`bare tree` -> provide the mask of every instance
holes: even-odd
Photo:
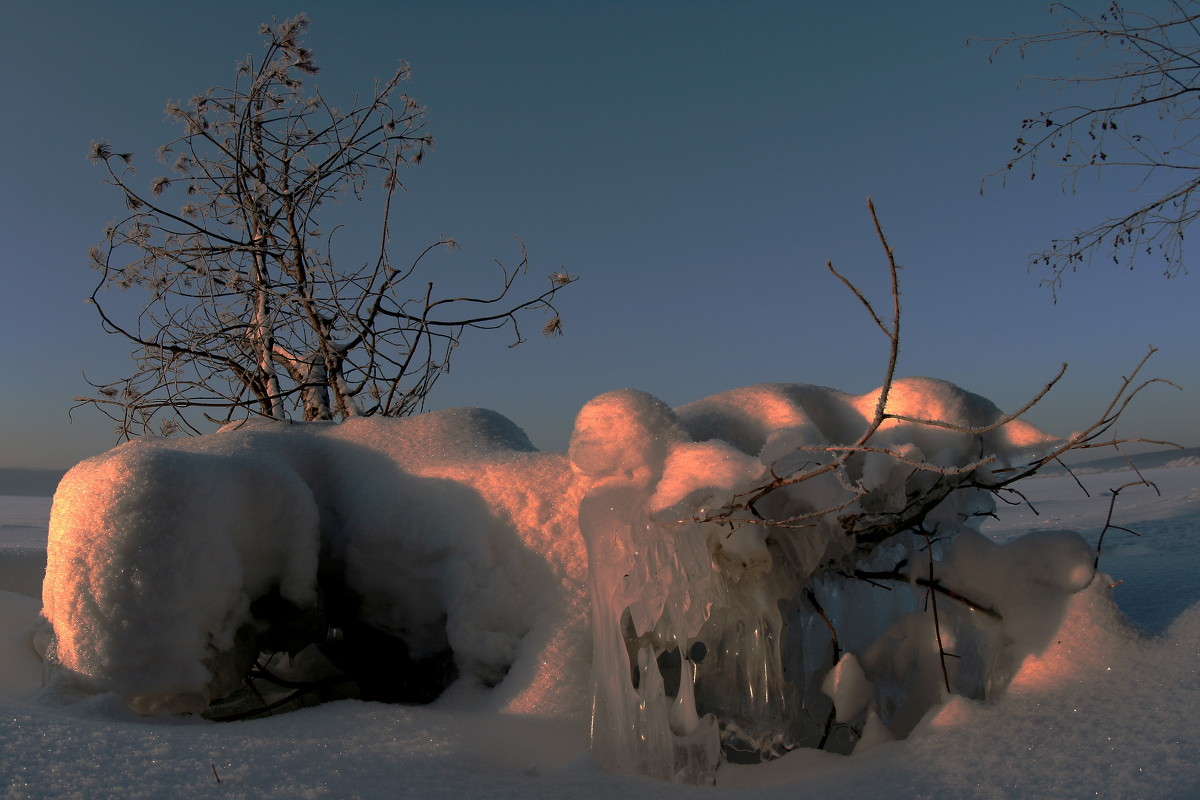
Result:
[[[545,311],[544,334],[561,333],[560,319],[552,303],[557,291],[575,279],[564,270],[551,275],[548,287],[517,299],[514,288],[529,266],[523,243],[515,267],[500,264],[496,287],[478,295],[439,295],[423,273],[428,255],[440,246],[456,247],[451,239],[434,242],[407,263],[394,264],[389,253],[390,224],[402,167],[420,162],[432,145],[422,106],[398,90],[411,71],[403,61],[391,79],[376,81],[372,95],[341,111],[303,81],[319,70],[299,38],[309,25],[303,14],[276,26],[262,25],[266,51],[239,64],[232,88],[212,88],[182,105],[169,102],[165,111],[184,131],[157,153],[170,172],[136,189],[132,155],[115,151],[106,141],[93,143],[89,157],[108,169],[108,181],[122,192],[129,214],[106,228],[103,244],[91,251],[91,265],[101,276],[91,298],[106,330],[132,341],[135,371],[121,380],[94,385],[98,396],[77,399],[99,408],[118,422],[121,438],[144,432],[199,431],[200,415],[215,424],[254,414],[275,418],[341,419],[360,414],[404,415],[419,409],[467,329],[509,329],[517,345],[522,339],[518,316],[527,311]],[[367,257],[354,267],[335,264],[333,239],[341,224],[323,232],[317,220],[333,201],[347,197],[379,205]],[[133,322],[119,322],[104,305],[105,290],[139,288],[148,293],[146,305]]]
[[[1049,247],[1031,256],[1031,265],[1050,272],[1042,282],[1057,291],[1065,274],[1091,262],[1099,253],[1132,269],[1136,260],[1153,257],[1168,278],[1186,272],[1183,234],[1200,213],[1194,194],[1200,187],[1200,155],[1196,148],[1200,131],[1200,4],[1191,0],[1165,0],[1155,12],[1132,10],[1123,2],[1112,2],[1104,13],[1092,16],[1055,2],[1050,9],[1064,20],[1059,31],[989,41],[996,45],[992,55],[1016,48],[1023,58],[1030,48],[1075,48],[1077,59],[1097,71],[1074,76],[1032,79],[1071,89],[1079,100],[1049,109],[1022,121],[1011,160],[987,178],[1006,177],[1020,165],[1035,179],[1046,164],[1064,170],[1063,187],[1074,193],[1087,173],[1132,173],[1139,193],[1152,199],[1135,202],[1133,209],[1052,241]]]

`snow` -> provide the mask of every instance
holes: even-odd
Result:
[[[1200,468],[1190,464],[1144,471],[1162,494],[1138,486],[1119,493],[1115,520],[1143,536],[1109,530],[1093,580],[1092,554],[1113,490],[1134,477],[1110,472],[1080,476],[1091,498],[1068,476],[1033,478],[1020,485],[1031,506],[1003,507],[980,535],[966,528],[940,558],[938,577],[1003,615],[999,625],[943,597],[939,604],[949,648],[973,655],[950,667],[955,696],[941,688],[929,614],[893,592],[870,621],[845,627],[844,655],[815,689],[835,699],[838,720],[861,720],[862,736],[850,757],[803,747],[764,764],[720,764],[716,789],[682,786],[602,768],[613,754],[589,749],[590,700],[623,709],[610,661],[630,667],[620,624],[624,610],[639,640],[643,731],[660,744],[681,741],[698,765],[713,757],[714,722],[703,714],[703,681],[666,691],[656,660],[664,637],[679,637],[690,674],[719,663],[712,624],[750,613],[767,620],[760,593],[784,586],[778,545],[754,527],[720,538],[691,516],[760,477],[764,455],[822,442],[873,412],[872,394],[854,397],[817,387],[771,385],[732,392],[673,411],[648,395],[627,390],[603,395],[584,407],[568,454],[536,453],[513,423],[488,411],[458,410],[420,417],[400,428],[362,419],[338,426],[246,426],[204,438],[128,445],[80,465],[55,500],[45,601],[63,670],[48,672],[31,644],[46,645],[47,627],[35,625],[50,508],[38,498],[0,499],[0,769],[10,797],[607,797],[782,796],[837,794],[847,797],[1193,797],[1200,791],[1200,581]],[[403,637],[412,655],[450,649],[460,678],[432,705],[399,705],[348,699],[265,718],[225,723],[132,711],[191,709],[210,692],[212,643],[231,645],[253,617],[254,598],[273,589],[297,609],[313,602],[331,560],[361,598],[371,624]],[[901,414],[978,423],[999,413],[988,402],[937,382],[908,381],[896,399]],[[884,433],[888,444],[908,455],[954,465],[965,458],[955,434],[894,421]],[[1007,459],[1047,442],[1037,430],[1020,426],[989,435],[989,451]],[[859,604],[856,588],[822,583],[816,588],[835,621]],[[862,480],[894,490],[896,461],[867,462]],[[718,603],[713,618],[681,599],[688,593]],[[718,592],[711,561],[732,577]],[[699,658],[690,641],[706,641],[715,652]],[[973,507],[974,499],[946,512],[949,519]],[[814,563],[799,553],[788,568]],[[791,503],[823,501],[793,493]]]
[[[933,378],[895,381],[887,397],[888,418],[871,440],[873,451],[844,460],[827,447],[854,442],[866,431],[880,403],[880,390],[854,397],[825,387],[775,383],[725,392],[671,411],[650,397],[625,390],[593,399],[580,413],[570,457],[597,481],[587,490],[579,510],[580,531],[589,549],[595,684],[593,752],[607,768],[695,783],[711,783],[723,758],[745,762],[775,757],[801,746],[827,746],[848,753],[869,718],[847,717],[847,726],[829,731],[830,700],[820,689],[832,661],[844,645],[862,654],[873,698],[868,710],[896,737],[905,737],[932,706],[942,701],[943,682],[968,697],[989,698],[1004,689],[1015,663],[1046,641],[1031,641],[1024,629],[1091,579],[1086,545],[1076,536],[1074,554],[1044,543],[1003,548],[1006,558],[976,548],[939,567],[939,580],[967,586],[994,567],[987,559],[1014,563],[1008,573],[1024,579],[1029,557],[1036,550],[1028,580],[1011,581],[984,599],[994,605],[1009,592],[1025,601],[1004,606],[1010,617],[994,630],[970,617],[975,612],[955,608],[943,612],[946,635],[960,628],[958,652],[948,671],[937,647],[938,623],[916,607],[916,563],[933,558],[923,537],[898,532],[875,539],[876,521],[927,502],[926,528],[948,543],[992,505],[989,492],[963,484],[968,477],[994,486],[993,467],[1008,466],[1051,446],[1057,440],[1023,423],[1001,424],[1005,417],[990,401]],[[799,528],[757,526],[749,509],[726,524],[703,517],[779,474],[781,461],[803,469],[805,463],[829,468],[814,480],[790,483],[753,509],[774,520],[796,520]],[[858,563],[876,573],[876,581],[900,580],[894,593],[835,573],[852,573]]]
[[[246,424],[193,439],[137,440],[81,463],[68,473],[56,494],[51,516],[44,615],[57,634],[54,657],[75,685],[122,694],[141,711],[197,712],[238,687],[258,648],[253,645],[272,615],[254,612],[256,603],[273,601],[292,617],[311,609],[328,613],[322,628],[337,627],[355,658],[373,632],[348,629],[353,622],[399,638],[414,663],[436,661],[448,649],[465,678],[492,685],[514,668],[550,695],[587,691],[560,679],[570,671],[553,666],[554,681],[538,674],[555,650],[574,653],[587,621],[562,619],[569,605],[582,603],[583,561],[572,512],[565,532],[562,516],[571,506],[570,473],[561,455],[536,453],[520,429],[498,414],[461,408],[405,420],[359,419],[340,425]],[[332,596],[319,598],[319,583],[353,593],[353,614],[337,607]],[[586,701],[546,698],[546,712],[586,711]]]

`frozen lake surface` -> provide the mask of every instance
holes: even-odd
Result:
[[[45,547],[52,499],[48,497],[14,496],[0,495],[0,547]]]

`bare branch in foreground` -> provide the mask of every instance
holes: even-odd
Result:
[[[940,504],[950,494],[961,489],[985,489],[999,497],[1015,483],[1033,475],[1068,452],[1107,446],[1120,451],[1121,443],[1154,441],[1132,438],[1105,438],[1134,398],[1151,385],[1160,384],[1180,388],[1163,378],[1139,379],[1139,375],[1157,348],[1151,348],[1125,379],[1095,422],[1029,463],[1013,466],[996,465],[993,455],[986,455],[966,464],[946,466],[911,457],[889,445],[871,443],[885,421],[892,420],[925,428],[938,429],[978,438],[1022,418],[1042,400],[1066,374],[1066,364],[1016,412],[1000,415],[987,425],[969,426],[946,420],[920,418],[886,410],[893,386],[900,339],[899,268],[871,200],[867,208],[886,258],[892,301],[891,319],[885,321],[859,288],[827,262],[827,267],[856,297],[888,340],[887,365],[873,416],[860,436],[852,444],[799,446],[796,450],[817,456],[796,472],[780,468],[780,461],[768,466],[769,479],[757,487],[734,496],[730,502],[696,521],[721,523],[733,528],[745,524],[800,528],[836,518],[840,526],[866,544],[876,544],[902,532],[918,529],[929,510]],[[851,475],[850,467],[865,454],[881,454],[922,472],[940,476],[900,511],[880,514],[844,513],[867,495],[868,490]],[[759,509],[763,500],[778,491],[831,474],[847,493],[840,502],[781,518],[768,517]],[[1173,442],[1153,442],[1178,447]]]

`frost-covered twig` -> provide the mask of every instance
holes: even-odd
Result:
[[[840,451],[824,447],[825,452],[837,453],[830,462],[793,475],[779,475],[772,470],[773,478],[762,486],[736,496],[730,504],[707,517],[702,521],[717,521],[737,518],[743,512],[749,512],[754,519],[764,520],[756,505],[767,496],[783,488],[815,479],[824,474],[835,473],[842,479],[842,471],[847,460],[864,446],[876,433],[886,418],[887,401],[894,381],[899,352],[901,315],[898,268],[893,251],[882,229],[873,201],[868,197],[867,204],[877,236],[884,251],[888,265],[891,288],[892,312],[891,325],[885,324],[868,299],[852,282],[836,270],[831,261],[826,264],[828,270],[850,289],[888,339],[888,357],[884,379],[871,421],[855,443]],[[843,505],[776,522],[787,525],[839,510],[853,503],[852,499]]]
[[[1048,273],[1042,282],[1057,294],[1067,274],[1105,253],[1132,269],[1138,260],[1155,255],[1167,277],[1187,272],[1184,250],[1184,232],[1200,215],[1196,200],[1200,168],[1195,148],[1200,117],[1194,99],[1200,87],[1200,12],[1194,3],[1167,2],[1159,14],[1138,10],[1118,0],[1094,15],[1057,2],[1050,9],[1064,20],[1059,31],[989,40],[994,46],[993,59],[1000,51],[1016,49],[1023,59],[1031,48],[1076,47],[1078,60],[1093,64],[1095,72],[1039,80],[1048,84],[1085,90],[1078,99],[1022,120],[1008,161],[983,179],[983,183],[998,177],[1003,184],[1016,167],[1024,166],[1032,180],[1045,165],[1060,172],[1063,188],[1074,194],[1084,173],[1126,174],[1137,199],[1131,209],[1059,237],[1030,257],[1030,266]]]
[[[1166,379],[1157,377],[1135,383],[1139,374],[1158,348],[1150,347],[1129,376],[1123,377],[1118,389],[1096,421],[1086,428],[1074,434],[1041,457],[1018,468],[1007,470],[1007,474],[993,485],[994,489],[1004,488],[1033,475],[1049,463],[1059,460],[1067,452],[1110,446],[1120,452],[1120,445],[1127,443],[1150,443],[1179,448],[1179,444],[1169,441],[1140,438],[1120,438],[1104,439],[1136,396],[1153,384],[1161,384],[1180,389],[1178,385]]]
[[[955,492],[970,489],[987,491],[1006,502],[1008,492],[1030,502],[1013,484],[1030,477],[1068,452],[1110,446],[1121,453],[1120,444],[1153,440],[1111,437],[1112,428],[1136,396],[1154,384],[1176,385],[1162,378],[1138,378],[1156,349],[1151,347],[1128,376],[1123,377],[1114,395],[1094,422],[1033,460],[1015,467],[997,465],[995,454],[983,452],[968,463],[937,464],[894,443],[873,441],[886,420],[976,438],[982,448],[983,438],[1024,417],[1059,383],[1067,370],[1066,364],[1015,412],[999,415],[982,425],[926,417],[888,410],[888,400],[893,390],[900,340],[899,268],[872,201],[868,200],[868,209],[887,264],[892,302],[891,319],[886,321],[862,291],[828,262],[827,267],[866,309],[872,321],[888,338],[886,371],[872,414],[863,432],[851,444],[798,444],[792,452],[816,455],[797,468],[787,469],[779,459],[767,465],[767,481],[736,494],[725,504],[693,520],[728,525],[732,531],[743,525],[798,529],[832,524],[854,538],[858,548],[868,550],[905,532],[918,530],[928,514]],[[909,495],[899,508],[870,510],[863,507],[872,493],[859,474],[863,458],[884,457],[927,476],[926,485],[908,489]],[[785,504],[790,513],[765,513],[764,501],[776,493],[829,476],[845,494],[839,499],[806,508]],[[904,485],[914,487],[912,475]]]

